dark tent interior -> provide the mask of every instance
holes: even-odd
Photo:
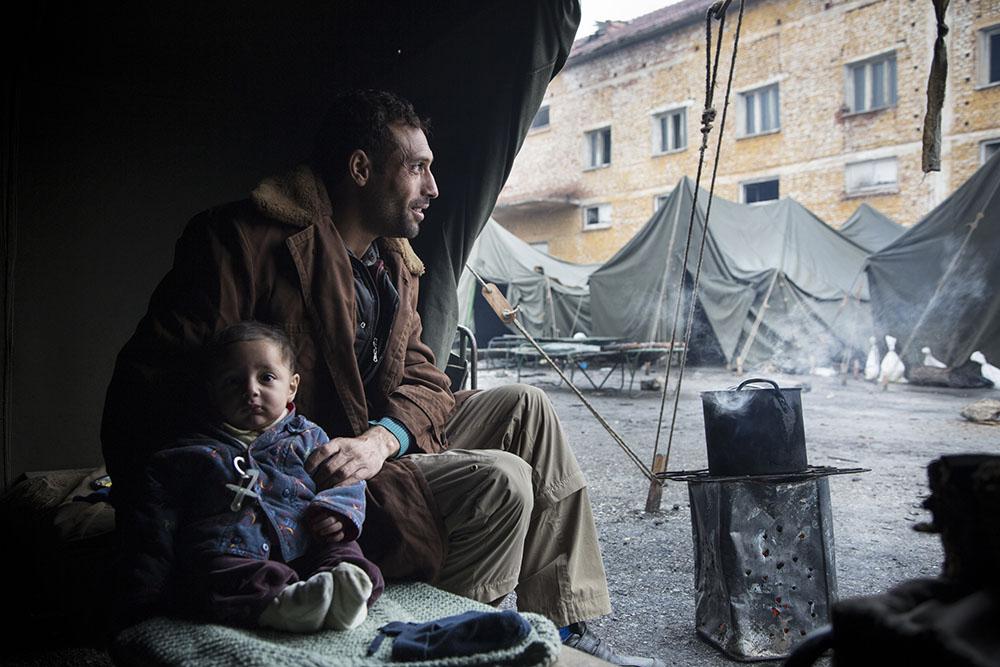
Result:
[[[450,345],[456,319],[455,285],[463,260],[488,215],[548,83],[564,62],[580,16],[576,2],[514,3],[440,1],[434,2],[292,3],[40,3],[27,7],[24,21],[8,23],[2,150],[4,295],[3,474],[5,488],[24,471],[99,465],[99,428],[104,395],[117,353],[142,315],[152,289],[170,266],[173,244],[190,216],[213,205],[244,198],[261,177],[289,168],[305,158],[330,96],[346,86],[388,87],[411,99],[420,113],[431,118],[435,173],[441,191],[414,246],[428,267],[421,296],[426,340],[439,354]]]

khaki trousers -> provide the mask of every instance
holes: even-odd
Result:
[[[522,385],[507,385],[473,395],[459,409],[446,426],[451,449],[439,454],[414,454],[409,457],[427,478],[448,532],[448,553],[436,586],[484,602],[496,601],[515,589],[520,610],[543,614],[560,626],[610,613],[607,584],[585,481],[548,398],[538,388]]]

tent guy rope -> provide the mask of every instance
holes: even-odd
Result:
[[[653,484],[662,484],[654,474],[642,461],[623,439],[565,375],[558,366],[517,319],[517,308],[512,306],[493,283],[488,283],[470,266],[466,263],[466,267],[482,286],[482,293],[484,298],[502,322],[513,325],[550,365],[596,419],[628,457]]]
[[[730,98],[745,4],[745,0],[741,0],[720,124],[701,239],[698,251],[695,274],[692,282],[691,295],[679,365],[666,453],[663,457],[658,456],[666,400],[669,384],[671,365],[668,358],[663,386],[652,461],[654,473],[661,474],[667,470],[676,425],[678,405],[692,330],[712,204],[726,119]],[[684,277],[687,271],[697,203],[708,140],[717,113],[713,105],[719,65],[726,13],[732,0],[721,0],[712,5],[706,13],[706,89],[701,131],[702,136],[687,238],[678,286],[678,291],[670,340],[671,350],[675,349],[677,328],[684,291]],[[655,511],[659,509],[662,491],[662,481],[651,485],[647,496],[646,511]],[[714,62],[712,56],[712,20],[719,20],[718,36],[715,47]]]
[[[660,476],[666,472],[676,424],[678,404],[692,329],[711,208],[718,168],[720,152],[732,87],[733,76],[746,0],[741,0],[738,21],[734,36],[733,48],[712,172],[703,233],[699,246],[690,302],[681,353],[666,455],[661,457],[658,452],[670,375],[671,364],[668,359],[657,426],[652,468],[646,466],[637,455],[583,395],[517,319],[517,308],[511,306],[495,285],[488,283],[466,263],[466,267],[482,286],[482,295],[502,322],[513,325],[552,367],[630,459],[651,482],[646,505],[646,511],[658,510],[664,481]],[[701,130],[702,135],[694,193],[673,321],[671,331],[670,350],[677,349],[677,329],[684,289],[684,278],[689,262],[692,234],[700,184],[708,141],[717,113],[713,105],[714,91],[717,81],[726,13],[733,0],[719,0],[708,9],[706,16],[706,91]],[[719,21],[718,37],[715,46],[713,63],[712,34],[712,20]]]

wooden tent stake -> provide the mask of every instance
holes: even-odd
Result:
[[[741,352],[737,357],[736,362],[736,367],[737,373],[743,373],[743,362],[751,346],[754,341],[760,327],[764,313],[768,307],[769,301],[778,276],[782,272],[776,269],[756,318],[747,339]]]

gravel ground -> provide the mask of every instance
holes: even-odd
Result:
[[[966,452],[997,452],[1000,448],[1000,427],[975,424],[960,418],[959,409],[976,399],[1000,397],[998,390],[955,390],[893,385],[886,392],[867,382],[822,377],[770,375],[783,386],[804,386],[802,397],[809,464],[872,468],[870,473],[830,477],[840,598],[878,593],[906,579],[938,575],[943,554],[937,536],[912,530],[914,523],[931,518],[920,506],[927,493],[925,466],[939,455]],[[587,478],[606,567],[614,612],[590,624],[621,653],[656,656],[673,665],[718,665],[732,662],[695,636],[693,553],[688,495],[685,483],[671,482],[665,486],[660,512],[644,512],[648,482],[573,394],[550,369],[522,373],[521,382],[543,388],[551,398]],[[707,468],[700,391],[730,388],[744,378],[722,369],[687,369],[679,405],[669,471]],[[660,391],[586,390],[584,394],[644,461],[651,460],[660,403]],[[515,371],[480,369],[479,384],[482,389],[516,381]],[[669,395],[660,452],[664,451],[673,398]],[[577,373],[578,387],[587,382]],[[617,386],[617,374],[607,384]]]

